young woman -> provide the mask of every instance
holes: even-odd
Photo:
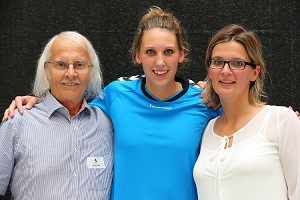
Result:
[[[197,186],[198,200],[206,200],[210,199],[219,200],[254,200],[264,200],[268,199],[277,200],[293,200],[300,199],[300,121],[291,109],[284,107],[266,105],[261,99],[263,95],[263,83],[266,71],[260,41],[256,34],[237,25],[228,25],[219,31],[212,39],[208,47],[206,57],[206,65],[208,71],[206,89],[204,100],[210,100],[213,105],[221,103],[223,111],[219,117],[210,121],[205,130],[201,147],[201,152],[194,168],[194,178]]]
[[[187,81],[175,76],[178,68],[185,60],[185,54],[188,47],[183,30],[178,20],[172,15],[156,7],[152,7],[146,15],[141,19],[134,38],[131,52],[135,62],[143,67],[145,77],[132,77],[113,82],[104,89],[105,99],[96,98],[91,104],[100,107],[112,120],[114,127],[114,170],[112,194],[112,200],[135,199],[139,200],[167,199],[177,200],[188,199],[197,199],[196,189],[192,174],[194,165],[199,153],[199,141],[206,124],[212,118],[218,114],[204,104],[200,104],[201,100],[199,96],[201,90]]]

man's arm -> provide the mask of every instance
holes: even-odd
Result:
[[[0,194],[4,196],[5,196],[13,171],[14,165],[14,153],[15,147],[14,145],[16,141],[16,139],[15,134],[14,136],[15,131],[20,131],[15,129],[11,120],[8,121],[2,122],[0,126],[0,178]]]

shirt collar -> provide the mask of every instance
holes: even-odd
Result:
[[[38,102],[40,103],[44,102],[44,105],[47,110],[48,117],[49,117],[56,111],[61,109],[65,109],[67,110],[63,105],[59,103],[55,97],[48,91],[45,97],[44,97]],[[91,109],[88,105],[85,99],[84,99],[80,110],[77,114],[84,111],[85,112],[89,115],[91,114]]]
[[[182,90],[178,93],[172,97],[162,101],[166,102],[171,102],[176,100],[183,96],[188,90],[189,88],[189,81],[182,78],[178,77],[175,76],[175,81],[181,83],[182,86]],[[141,89],[144,95],[150,99],[155,101],[159,101],[156,99],[151,95],[151,93],[150,95],[146,89],[146,77],[142,78]]]

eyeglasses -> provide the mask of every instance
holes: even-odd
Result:
[[[225,64],[227,63],[230,69],[233,70],[244,70],[246,66],[246,65],[250,65],[251,67],[255,68],[256,65],[254,63],[238,60],[234,60],[226,61],[219,59],[213,59],[209,60],[209,67],[213,69],[220,69],[224,68]]]
[[[92,66],[90,66],[84,61],[76,61],[72,63],[69,63],[65,61],[57,60],[59,61],[49,62],[50,61],[45,62],[45,66],[47,64],[51,64],[57,69],[61,71],[66,71],[69,67],[69,65],[73,65],[74,70],[79,71],[85,70],[86,69]]]

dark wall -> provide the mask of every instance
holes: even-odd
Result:
[[[31,84],[35,75],[35,65],[43,46],[54,35],[66,30],[75,30],[83,34],[91,41],[98,52],[104,73],[104,79],[105,85],[121,76],[128,76],[142,73],[142,69],[132,64],[129,52],[134,32],[140,18],[151,5],[156,5],[171,12],[180,19],[188,34],[191,46],[190,59],[190,64],[180,71],[180,75],[197,81],[205,78],[206,71],[204,65],[205,50],[212,35],[222,27],[230,23],[237,23],[248,29],[255,30],[261,38],[264,48],[264,52],[268,73],[266,89],[269,96],[268,103],[287,106],[291,105],[300,111],[300,36],[299,11],[300,1],[296,0],[281,1],[277,0],[255,1],[238,0],[216,1],[191,0],[183,1],[140,1],[126,0],[122,1],[78,0],[67,1],[61,0],[36,1],[32,0],[1,0],[0,5],[1,12],[0,17],[1,34],[0,39],[1,72],[0,93],[0,116],[16,95],[24,95],[30,93]]]

